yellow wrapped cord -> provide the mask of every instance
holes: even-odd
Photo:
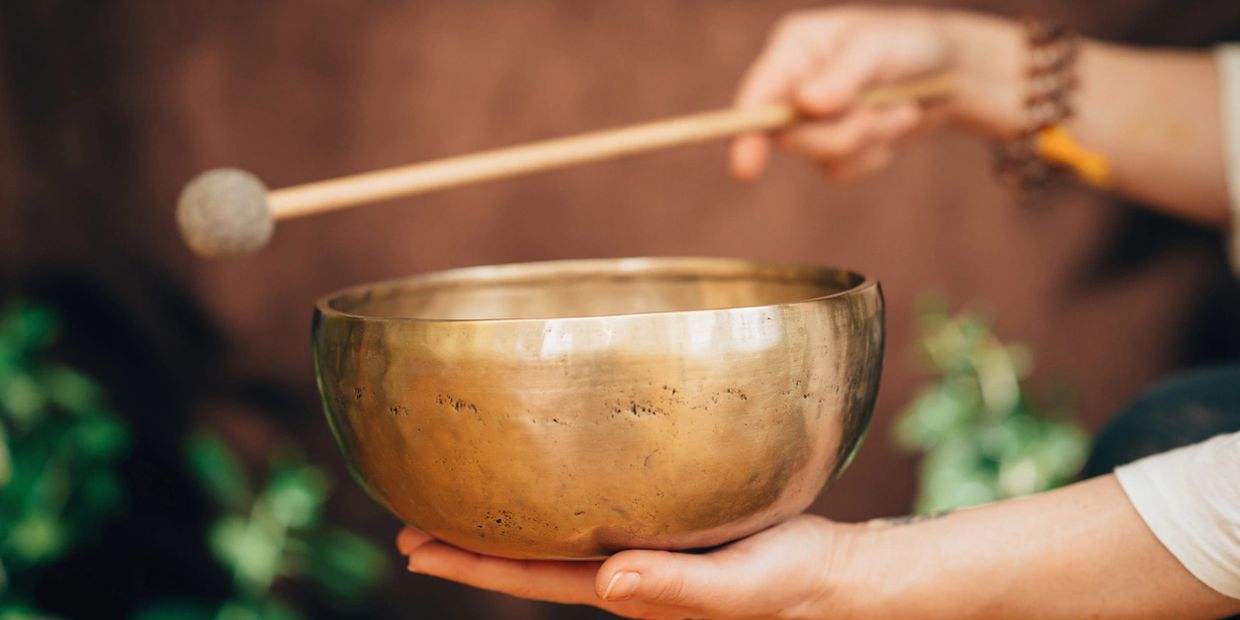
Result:
[[[1039,130],[1036,139],[1036,149],[1039,156],[1049,162],[1071,168],[1086,182],[1097,187],[1107,187],[1110,182],[1110,166],[1108,160],[1101,154],[1083,147],[1063,126],[1055,125]]]

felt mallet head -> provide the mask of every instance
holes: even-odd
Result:
[[[267,188],[257,177],[240,169],[222,168],[202,172],[184,187],[178,202],[176,219],[185,242],[198,255],[213,257],[242,254],[256,251],[265,245],[273,232],[274,220],[268,201]]]

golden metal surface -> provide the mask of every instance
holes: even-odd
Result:
[[[628,548],[688,549],[717,545],[758,531],[804,510],[851,457],[868,422],[878,386],[883,344],[882,298],[877,284],[851,272],[721,259],[645,258],[548,262],[459,269],[348,289],[318,301],[314,321],[314,354],[318,383],[331,427],[353,473],[372,496],[405,521],[448,543],[478,552],[515,558],[593,558]]]

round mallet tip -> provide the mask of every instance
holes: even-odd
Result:
[[[274,222],[267,200],[267,188],[257,177],[245,171],[233,168],[222,168],[201,173],[186,185],[179,198],[176,217],[182,236],[189,247],[197,254],[209,257],[253,252],[264,246],[272,234]]]

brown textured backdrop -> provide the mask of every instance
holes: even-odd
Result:
[[[700,146],[464,189],[281,224],[269,248],[256,256],[210,263],[193,259],[177,240],[171,213],[180,184],[200,169],[231,164],[256,172],[273,187],[528,140],[679,114],[727,104],[738,77],[779,15],[813,2],[508,0],[343,2],[284,0],[267,2],[128,2],[86,10],[55,2],[7,12],[0,112],[0,258],[7,280],[53,265],[148,265],[193,292],[234,348],[223,362],[238,373],[275,378],[307,405],[286,425],[310,440],[315,460],[341,468],[315,402],[307,333],[313,299],[347,284],[448,267],[554,258],[638,255],[720,255],[851,267],[881,279],[888,301],[889,354],[873,430],[852,469],[813,509],[839,519],[860,519],[907,511],[914,488],[914,463],[889,447],[888,424],[920,380],[909,353],[916,300],[927,291],[942,291],[953,303],[982,302],[1003,337],[1033,344],[1041,382],[1064,377],[1078,388],[1082,419],[1093,428],[1144,386],[1178,366],[1234,354],[1232,335],[1215,331],[1219,306],[1235,300],[1213,235],[1130,210],[1083,189],[1060,189],[1036,207],[1019,207],[990,177],[987,145],[971,136],[946,132],[911,144],[890,171],[851,187],[830,186],[802,162],[781,159],[758,185],[738,185],[725,175],[722,145]],[[1002,12],[1046,11],[1091,34],[1140,42],[1200,45],[1236,33],[1240,9],[1230,2],[1013,2],[972,3],[975,7]],[[374,613],[392,617],[585,617],[592,612],[523,603],[402,573],[394,579]],[[398,525],[347,482],[332,510],[385,540]],[[50,36],[77,36],[77,50],[99,56],[79,71],[72,56],[46,51]],[[267,434],[250,432],[260,454]],[[24,54],[45,50],[47,66]],[[59,101],[48,110],[39,108],[40,96]]]

